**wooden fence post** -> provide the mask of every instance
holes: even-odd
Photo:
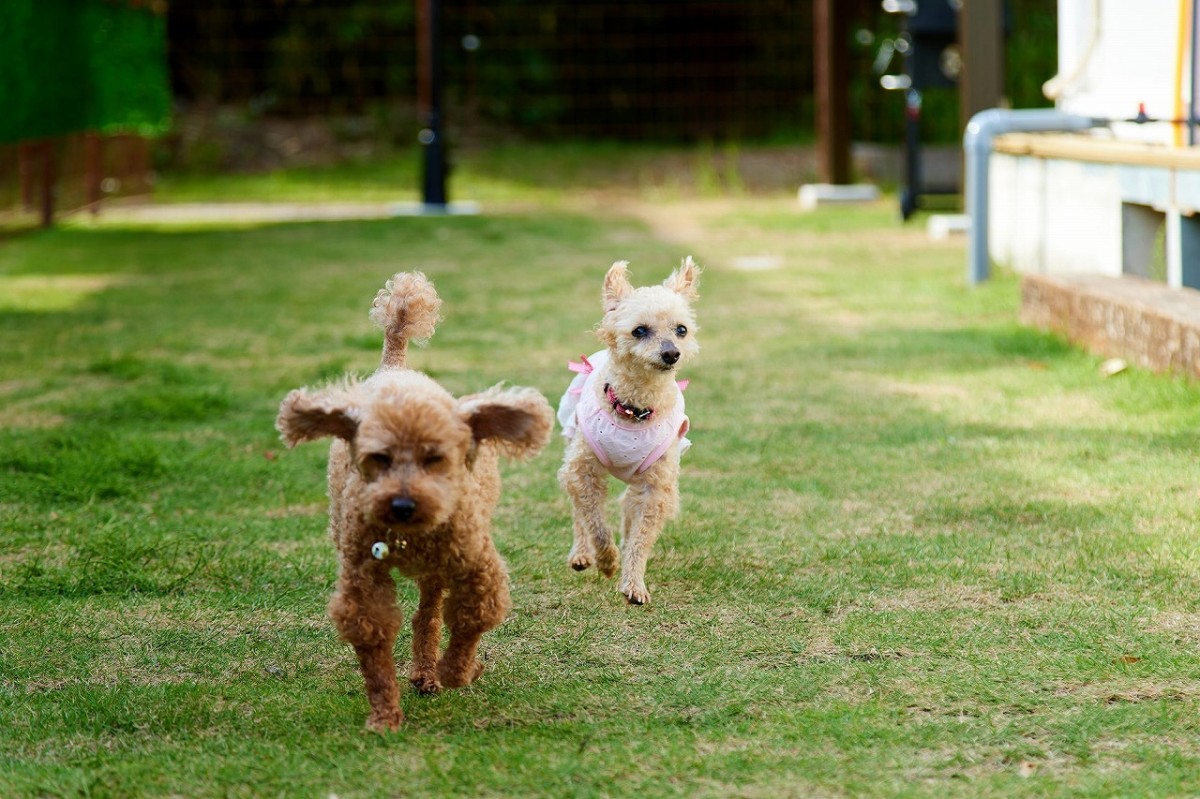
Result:
[[[36,143],[29,141],[21,141],[18,146],[18,172],[22,210],[29,212],[33,211],[35,207],[35,172],[38,155]]]
[[[818,182],[838,185],[851,183],[851,169],[848,94],[847,3],[836,0],[815,0],[813,5],[814,13],[814,63]]]
[[[57,178],[56,149],[54,140],[47,138],[37,144],[41,154],[41,176],[40,197],[41,223],[42,227],[50,227],[54,224],[55,206],[55,186]]]
[[[84,151],[85,165],[84,170],[85,200],[88,211],[93,217],[97,215],[100,209],[100,203],[102,196],[101,182],[102,178],[103,139],[96,131],[89,131],[84,133]]]

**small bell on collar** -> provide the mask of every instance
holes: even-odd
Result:
[[[378,560],[382,560],[386,559],[389,553],[389,547],[387,543],[383,541],[376,541],[371,548],[371,553],[374,558]]]

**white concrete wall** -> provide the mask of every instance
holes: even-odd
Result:
[[[1161,266],[1151,267],[1157,258],[1164,258],[1167,285],[1200,288],[1200,170],[1168,167],[1090,162],[997,153],[991,156],[989,195],[989,255],[994,262],[1023,273],[1120,275],[1126,273],[1150,276]]]
[[[1121,214],[1121,199],[1119,181],[1115,180],[1112,166],[1101,164],[1048,159],[1043,162],[1046,175],[1044,187],[1045,205],[1045,261],[1058,274],[1089,273],[1116,276],[1122,273]]]
[[[1040,273],[1046,271],[1042,259],[1044,231],[1044,162],[1040,159],[1024,158],[1003,154],[993,154],[990,159],[989,202],[990,258],[1018,271]]]
[[[1108,165],[997,154],[991,157],[989,193],[989,254],[994,261],[1020,272],[1064,274],[1085,273],[1118,276],[1122,271],[1121,221],[1121,187],[1118,172]]]

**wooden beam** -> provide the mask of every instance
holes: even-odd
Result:
[[[814,72],[816,111],[817,165],[819,183],[849,184],[851,180],[851,138],[849,129],[847,23],[849,9],[846,3],[838,0],[814,0]]]
[[[995,137],[993,152],[1032,157],[1175,169],[1200,170],[1200,149],[1188,148],[1174,148],[1155,144],[1112,140],[1077,134],[1044,134],[1010,133]]]
[[[56,160],[57,154],[54,139],[45,139],[40,142],[39,147],[41,154],[41,195],[40,199],[41,223],[42,227],[50,227],[54,224],[55,206],[55,196],[57,179]]]
[[[26,140],[19,143],[18,148],[18,170],[22,210],[32,212],[35,208],[35,186],[36,182],[35,171],[39,156],[38,145],[32,141]]]
[[[1003,0],[972,0],[962,3],[958,15],[958,38],[963,68],[959,76],[960,126],[963,131],[971,117],[977,112],[1002,105],[1005,93],[1004,10]]]
[[[101,186],[103,178],[102,172],[103,150],[103,144],[100,134],[94,131],[86,131],[84,135],[84,145],[85,167],[84,171],[85,197],[88,210],[92,216],[98,215],[102,194]]]

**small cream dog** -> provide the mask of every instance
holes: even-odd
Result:
[[[629,281],[627,262],[615,262],[606,274],[602,293],[604,314],[596,333],[607,348],[570,366],[578,373],[559,403],[558,417],[568,442],[558,480],[573,501],[574,543],[567,560],[577,572],[594,565],[608,578],[616,573],[619,554],[621,575],[618,588],[631,604],[642,605],[651,599],[645,583],[645,569],[654,544],[666,522],[677,514],[679,503],[678,481],[680,456],[690,444],[685,435],[689,427],[682,390],[687,381],[677,381],[677,370],[691,359],[699,349],[691,303],[697,299],[698,267],[689,256],[661,285],[634,288]],[[621,499],[622,532],[620,553],[603,518],[609,473],[628,485]]]
[[[328,606],[336,628],[357,653],[371,709],[367,727],[379,731],[396,730],[403,721],[393,649],[402,620],[391,570],[416,580],[420,603],[413,617],[411,683],[421,694],[471,684],[484,670],[476,655],[482,634],[500,624],[510,609],[508,575],[491,537],[491,516],[500,494],[499,456],[530,457],[548,444],[553,425],[553,409],[534,389],[497,387],[457,399],[425,374],[405,367],[408,341],[433,335],[441,301],[424,274],[398,273],[375,298],[370,315],[385,331],[382,364],[370,378],[322,388],[293,390],[282,402],[276,425],[288,447],[321,437],[333,437],[328,464],[329,530],[338,551],[340,566],[336,591]],[[439,658],[443,617],[450,631],[448,647]]]

